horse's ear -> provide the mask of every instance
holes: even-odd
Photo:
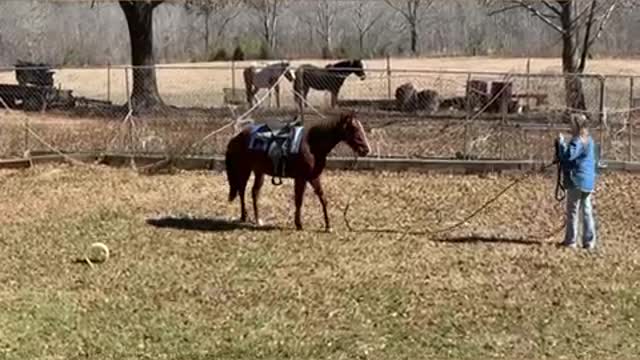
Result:
[[[355,110],[350,110],[342,114],[342,122],[346,124],[348,123],[352,123],[355,118],[356,114]]]

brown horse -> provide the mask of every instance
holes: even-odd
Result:
[[[294,178],[295,194],[295,221],[296,229],[302,230],[301,216],[301,209],[307,182],[311,184],[322,206],[326,231],[331,231],[327,209],[327,201],[321,184],[320,177],[325,167],[327,156],[337,144],[344,141],[360,156],[366,156],[371,150],[364,130],[359,120],[355,119],[355,112],[348,112],[340,115],[335,118],[304,129],[298,153],[288,156],[285,161],[284,178]],[[233,201],[239,194],[240,199],[241,221],[246,221],[247,217],[244,196],[246,187],[252,171],[254,174],[254,182],[252,190],[253,209],[256,223],[260,225],[258,206],[259,193],[264,181],[264,174],[274,176],[274,168],[271,159],[265,151],[250,150],[249,145],[254,124],[245,127],[228,142],[225,158],[227,178],[230,186],[229,201]]]

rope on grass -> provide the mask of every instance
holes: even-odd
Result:
[[[484,211],[493,203],[511,189],[534,174],[543,172],[557,163],[553,162],[544,166],[537,172],[524,174],[505,187],[495,195],[480,206],[469,215],[452,225],[433,230],[429,229],[412,231],[407,229],[381,228],[369,228],[357,229],[352,226],[348,216],[348,212],[352,202],[350,198],[343,211],[343,219],[348,230],[352,232],[392,233],[403,233],[409,235],[434,235],[449,232],[464,225]],[[558,229],[554,229],[551,234],[540,238],[545,239],[554,235],[566,225],[564,224]]]

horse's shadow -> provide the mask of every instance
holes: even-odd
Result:
[[[146,223],[157,228],[166,228],[192,231],[215,232],[222,232],[238,230],[244,230],[267,231],[279,230],[280,228],[276,226],[266,225],[260,225],[222,218],[197,218],[184,216],[180,217],[168,216],[163,217],[146,219]]]

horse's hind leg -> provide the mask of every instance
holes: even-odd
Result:
[[[280,106],[280,88],[279,84],[277,85],[276,85],[274,90],[275,90],[276,101],[276,105],[279,110]]]
[[[295,188],[295,215],[294,219],[295,225],[297,230],[302,230],[301,215],[301,208],[303,203],[305,188],[306,190],[306,180],[303,178],[296,178],[294,186]]]
[[[254,214],[255,222],[258,226],[262,226],[263,224],[259,217],[258,202],[259,197],[261,188],[264,182],[264,174],[260,172],[254,172],[254,183],[252,189],[252,197]]]
[[[245,203],[245,192],[247,184],[251,174],[251,170],[249,170],[240,174],[239,173],[238,182],[238,192],[240,200],[241,214],[240,221],[245,222],[247,221],[247,213]]]

